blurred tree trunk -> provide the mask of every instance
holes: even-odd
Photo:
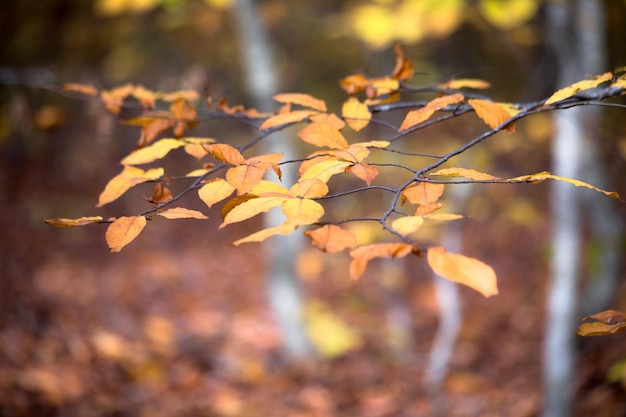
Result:
[[[295,270],[295,259],[302,245],[300,236],[296,234],[274,237],[264,245],[271,265],[268,278],[268,296],[283,336],[284,349],[290,358],[304,358],[310,355],[311,349],[302,320],[302,298],[299,283]],[[272,96],[278,92],[278,73],[270,40],[266,30],[262,27],[262,23],[254,0],[235,0],[232,10],[237,24],[239,37],[238,43],[247,86],[254,98],[257,107],[266,111],[271,109],[273,104]],[[290,137],[282,131],[267,137],[264,152],[268,153],[277,152],[283,153],[285,160],[294,159],[295,151]],[[265,216],[265,227],[271,227],[282,223],[283,219],[281,214],[274,210]],[[288,186],[295,182],[295,173],[291,167],[280,167],[283,171],[282,179]]]
[[[582,265],[582,193],[571,185],[556,181],[552,186],[551,208],[553,219],[552,261],[551,279],[547,305],[547,322],[543,363],[545,392],[544,417],[566,417],[572,415],[572,402],[576,388],[574,375],[576,354],[574,341],[578,303],[577,287]],[[560,88],[579,80],[586,74],[597,74],[604,71],[606,56],[604,49],[605,20],[603,14],[603,3],[599,0],[581,0],[566,2],[554,0],[549,2],[547,8],[547,44],[556,59],[557,83]],[[552,150],[552,171],[557,175],[586,180],[602,187],[603,174],[599,156],[589,136],[599,117],[598,111],[578,107],[555,113],[554,118],[555,131]],[[616,240],[620,233],[618,224],[622,223],[610,202],[594,199],[591,221],[598,242],[602,242],[602,273],[595,286],[594,300],[600,304],[606,304],[615,285],[618,260]],[[607,239],[598,233],[606,234]]]

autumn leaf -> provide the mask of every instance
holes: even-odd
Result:
[[[275,207],[281,206],[284,201],[291,198],[288,196],[273,196],[271,197],[258,197],[252,198],[239,204],[233,208],[225,215],[223,223],[218,227],[221,229],[230,224],[243,221],[251,218],[261,213],[266,212]]]
[[[138,143],[138,147],[143,147],[148,145],[156,139],[158,135],[175,126],[176,122],[170,118],[153,117],[155,118],[151,118],[143,119],[142,124],[142,131]],[[133,122],[133,119],[124,121],[124,123],[128,124]]]
[[[327,160],[318,163],[314,165],[309,168],[301,175],[300,180],[301,181],[309,179],[318,179],[326,184],[332,176],[341,173],[345,172],[346,168],[353,164],[345,161],[335,160]]]
[[[100,207],[113,201],[114,201],[122,195],[129,189],[134,186],[151,180],[155,180],[163,176],[164,172],[163,168],[155,168],[145,171],[139,168],[131,166],[125,166],[121,173],[110,180],[107,184],[103,192],[100,194],[99,201],[96,207]]]
[[[577,334],[581,336],[600,336],[617,333],[622,331],[626,331],[626,313],[615,310],[606,310],[581,319],[584,321],[591,319],[597,320],[597,322],[586,323],[580,324]]]
[[[60,218],[45,219],[44,222],[49,225],[57,227],[70,227],[81,226],[89,224],[101,222],[104,219],[100,216],[92,216],[88,217],[81,217],[76,219]]]
[[[274,100],[283,103],[287,103],[300,105],[304,107],[308,107],[321,112],[327,112],[326,103],[322,100],[317,99],[308,94],[294,93],[284,93],[273,96]]]
[[[200,97],[199,93],[193,90],[181,90],[177,91],[163,94],[160,96],[161,100],[168,102],[174,102],[178,101],[182,99],[188,101],[188,102],[198,100]]]
[[[459,177],[467,178],[467,179],[480,181],[499,180],[500,178],[484,173],[472,169],[460,168],[455,168],[447,168],[439,170],[429,174],[432,176]]]
[[[455,214],[449,213],[429,213],[423,215],[423,218],[431,220],[447,221],[460,219],[465,217],[462,215]]]
[[[324,214],[324,209],[321,204],[313,200],[304,198],[293,198],[282,201],[282,212],[287,217],[288,221],[296,225],[308,225],[317,222]]]
[[[372,115],[367,106],[354,97],[350,97],[342,106],[342,115],[350,128],[357,132],[361,130],[368,125]]]
[[[394,220],[391,224],[391,228],[395,231],[405,236],[414,232],[423,224],[423,217],[419,216],[405,216]]]
[[[357,245],[356,237],[353,233],[343,229],[338,226],[329,224],[313,230],[304,231],[304,234],[312,239],[312,244],[323,251],[330,253],[335,253],[340,252],[346,249],[352,249]]]
[[[217,178],[206,184],[201,187],[198,191],[198,195],[201,200],[210,208],[215,204],[223,200],[231,195],[235,189],[234,187],[230,185],[227,181],[221,178]]]
[[[379,173],[377,169],[365,163],[357,163],[347,168],[345,172],[350,172],[358,178],[362,180],[369,186],[370,186],[376,177]]]
[[[168,219],[182,219],[186,218],[197,219],[207,219],[209,218],[199,211],[178,207],[174,208],[171,208],[157,213],[157,215],[164,217]]]
[[[436,98],[432,100],[425,106],[419,109],[409,112],[405,117],[398,131],[403,131],[419,124],[429,119],[435,112],[444,108],[449,105],[456,104],[464,100],[464,96],[457,92],[456,94],[448,95]]]
[[[329,190],[327,184],[322,181],[318,179],[308,179],[299,181],[291,187],[288,194],[294,197],[309,198],[314,198],[324,196],[328,193]]]
[[[600,84],[604,82],[612,79],[612,74],[608,72],[597,76],[592,79],[580,81],[573,84],[564,88],[558,90],[550,97],[546,100],[545,105],[552,104],[563,100],[573,96],[577,93],[581,91],[597,87]]]
[[[620,200],[620,195],[616,192],[611,192],[603,190],[582,181],[577,180],[565,177],[553,175],[546,171],[535,174],[527,175],[514,178],[503,181],[506,182],[531,182],[536,183],[541,182],[547,179],[551,179],[570,183],[578,187],[585,187],[604,194],[612,198]]]
[[[444,83],[437,84],[438,88],[446,90],[457,90],[461,88],[486,89],[491,87],[491,83],[480,79],[451,79]]]
[[[67,83],[62,85],[62,89],[65,91],[75,92],[80,93],[85,95],[94,96],[98,95],[98,89],[92,86],[87,84],[73,83]]]
[[[372,99],[378,97],[382,95],[390,94],[397,91],[399,88],[399,83],[398,79],[393,78],[389,77],[383,77],[379,78],[375,78],[370,80],[366,89],[368,99]]]
[[[196,111],[194,106],[186,99],[181,97],[175,100],[170,106],[170,110],[174,118],[186,121],[192,121],[196,119]]]
[[[472,107],[483,122],[493,129],[496,128],[508,120],[513,116],[506,107],[504,107],[498,103],[492,102],[487,100],[475,99],[471,99],[467,101]],[[515,132],[515,125],[513,123],[504,128],[504,130],[509,133]]]
[[[431,213],[441,208],[443,204],[439,203],[428,203],[426,204],[420,204],[416,210],[416,211],[413,216],[420,216],[425,217]]]
[[[606,310],[581,319],[581,320],[585,321],[591,319],[597,320],[598,321],[609,324],[620,323],[626,322],[626,313],[619,311],[610,309],[612,310]]]
[[[142,106],[146,109],[153,109],[155,108],[157,96],[155,92],[151,91],[140,85],[136,85],[131,95],[138,100]]]
[[[274,182],[268,181],[263,179],[258,185],[248,192],[251,194],[262,196],[265,194],[279,194],[286,195],[291,192],[281,185]]]
[[[108,226],[105,237],[111,252],[119,252],[125,246],[134,240],[139,235],[146,225],[146,217],[142,216],[133,216],[129,217],[120,217]]]
[[[256,186],[262,179],[266,170],[253,165],[243,164],[230,168],[226,173],[226,179],[230,185],[236,189],[239,196],[240,196],[248,192]]]
[[[205,145],[215,142],[215,139],[211,138],[189,138],[187,137],[183,139],[185,143],[184,149],[186,153],[194,157],[199,160],[206,156],[208,153],[205,147]]]
[[[364,75],[360,74],[354,74],[344,78],[339,81],[341,88],[349,94],[351,95],[356,94],[362,91],[364,91],[368,84],[368,80]]]
[[[139,165],[153,162],[164,157],[172,150],[185,146],[185,142],[177,139],[168,138],[166,139],[162,139],[156,142],[151,145],[134,151],[123,159],[121,162],[124,165]]]
[[[286,222],[281,225],[261,230],[241,239],[240,239],[232,243],[234,246],[238,246],[243,243],[261,242],[265,240],[270,237],[278,235],[287,235],[291,233],[296,229],[296,225],[289,222]]]
[[[162,203],[171,200],[173,197],[168,187],[162,182],[158,182],[155,186],[153,190],[153,195],[151,199],[148,200],[152,203]]]
[[[401,258],[411,253],[415,249],[412,245],[404,243],[379,243],[375,244],[365,245],[352,250],[350,253],[352,260],[350,264],[350,278],[354,280],[358,279],[365,271],[369,262],[373,259],[378,258]]]
[[[219,143],[215,144],[203,145],[206,151],[210,154],[216,159],[220,161],[225,162],[232,165],[243,164],[246,162],[244,157],[237,149],[230,145]]]
[[[344,129],[346,123],[342,120],[335,114],[331,113],[332,114],[324,113],[318,113],[310,116],[310,120],[313,122],[326,123],[338,130]]]
[[[451,281],[463,284],[479,292],[486,297],[498,294],[497,281],[495,273],[491,267],[477,259],[458,254],[449,253],[442,247],[433,247],[428,249],[427,256],[427,262],[434,272],[442,277]]]
[[[394,46],[394,51],[396,55],[396,64],[391,74],[392,78],[402,81],[410,80],[413,76],[414,73],[413,66],[410,60],[407,59],[404,53],[400,44],[396,43]]]
[[[402,191],[402,195],[408,199],[413,204],[428,205],[437,202],[443,193],[444,189],[444,184],[440,184],[423,182],[420,182],[416,185],[411,185]]]
[[[304,141],[320,147],[327,147],[335,149],[342,149],[347,147],[348,143],[342,134],[335,128],[331,124],[314,122],[298,132],[298,136]]]
[[[266,120],[259,126],[259,130],[269,129],[270,128],[298,122],[302,121],[315,114],[318,114],[319,112],[311,110],[298,110],[285,113],[281,113],[271,117]]]

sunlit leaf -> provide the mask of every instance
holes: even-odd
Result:
[[[107,229],[105,236],[106,240],[111,252],[119,252],[124,247],[135,239],[139,235],[146,225],[147,222],[145,216],[132,216],[128,217],[121,217],[111,223]]]
[[[265,240],[270,237],[278,235],[287,235],[291,233],[296,229],[296,225],[289,222],[286,222],[281,225],[261,230],[241,239],[240,239],[232,243],[234,246],[238,246],[243,243],[261,242]]]
[[[427,256],[427,262],[434,272],[442,277],[451,281],[463,284],[479,292],[486,297],[498,294],[497,281],[496,275],[493,269],[486,264],[474,258],[464,256],[459,254],[449,253],[442,247],[433,247],[428,249]]]
[[[309,179],[307,180],[302,180],[293,185],[289,191],[289,195],[295,197],[310,198],[314,198],[324,196],[328,193],[329,190],[327,184],[318,179]]]
[[[383,77],[381,78],[375,78],[370,80],[368,87],[370,87],[372,92],[368,94],[368,98],[372,98],[377,97],[381,95],[391,94],[399,89],[399,83],[398,79],[393,78],[389,77]]]
[[[197,219],[207,219],[209,218],[199,211],[178,207],[177,208],[173,208],[162,211],[157,213],[157,215],[164,217],[168,219],[182,219],[186,218]]]
[[[346,169],[346,172],[350,172],[358,178],[362,180],[369,186],[370,186],[376,177],[380,173],[377,169],[372,166],[365,163],[356,163]]]
[[[579,81],[571,85],[564,88],[560,89],[554,93],[551,97],[546,100],[545,105],[551,104],[571,97],[577,93],[581,91],[597,87],[600,84],[611,79],[612,75],[609,71],[607,73],[597,76],[592,79]]]
[[[218,143],[214,144],[203,145],[207,152],[211,154],[214,158],[220,161],[228,163],[233,165],[242,164],[246,162],[244,157],[237,149],[232,146],[227,144]]]
[[[390,142],[386,141],[370,141],[366,142],[361,142],[352,144],[351,147],[355,146],[359,146],[369,148],[376,148],[383,149],[390,145]]]
[[[486,89],[491,87],[491,83],[480,79],[451,79],[444,83],[437,84],[438,88],[449,90],[456,90],[462,88],[482,89]]]
[[[346,161],[357,163],[361,162],[368,156],[370,152],[367,147],[356,144],[355,145],[351,145],[347,148],[343,149],[335,150],[327,152],[329,154]]]
[[[453,167],[455,168],[447,168],[439,170],[429,174],[432,176],[459,177],[467,178],[467,179],[480,181],[489,180],[499,180],[499,178],[494,176],[471,169],[461,168]]]
[[[279,184],[266,180],[262,180],[256,187],[249,191],[249,193],[257,195],[261,195],[269,193],[275,194],[279,194],[288,195],[289,191],[283,186]]]
[[[326,104],[323,100],[317,99],[308,94],[294,93],[284,93],[273,96],[274,100],[283,103],[288,103],[300,105],[304,107],[308,107],[321,112],[327,112]]]
[[[414,232],[422,225],[424,220],[421,216],[406,216],[394,220],[391,224],[391,228],[397,232],[405,236]]]
[[[287,196],[283,197],[274,196],[272,197],[262,197],[252,198],[239,204],[230,210],[226,215],[223,222],[219,227],[220,229],[230,224],[243,221],[251,218],[261,213],[266,212],[275,207],[281,206],[284,201],[291,198]]]
[[[223,200],[231,195],[235,189],[234,187],[230,185],[227,181],[221,178],[217,178],[206,184],[201,187],[198,191],[198,195],[201,200],[210,208],[215,204]]]
[[[413,215],[418,216],[426,217],[431,213],[441,208],[443,204],[439,203],[428,203],[426,204],[420,204]]]
[[[124,165],[138,165],[153,162],[166,156],[171,150],[185,146],[185,142],[177,139],[167,138],[169,139],[162,139],[156,142],[151,145],[134,151],[123,159],[121,162]]]
[[[322,205],[313,200],[301,198],[286,199],[282,204],[282,212],[287,218],[289,222],[298,225],[308,225],[317,222],[324,214],[324,209]]]
[[[98,89],[93,86],[85,84],[75,83],[67,83],[62,86],[63,90],[67,91],[76,92],[87,95],[94,96],[98,95]]]
[[[143,147],[151,143],[162,133],[171,128],[175,126],[176,121],[170,118],[164,118],[157,117],[153,118],[147,118],[142,124],[142,130],[138,144],[138,147]],[[129,123],[133,121],[133,119],[124,121],[124,123]]]
[[[507,108],[504,107],[497,103],[486,100],[478,99],[471,99],[467,101],[472,107],[483,122],[493,129],[501,125],[512,117]],[[515,132],[515,124],[509,124],[504,130],[510,133]]]
[[[335,128],[331,124],[314,122],[298,132],[298,136],[304,141],[320,147],[327,147],[337,149],[342,149],[347,147],[348,143],[342,134]]]
[[[281,113],[271,117],[266,120],[259,126],[259,130],[262,130],[278,126],[281,126],[302,121],[313,115],[318,113],[317,111],[309,110],[297,110],[291,112],[285,113]]]
[[[140,85],[136,85],[133,91],[132,96],[136,98],[145,109],[153,109],[155,108],[157,96],[156,96],[155,92],[151,91]]]
[[[327,183],[332,176],[341,173],[345,172],[346,168],[353,164],[345,161],[335,160],[327,160],[318,163],[312,166],[305,171],[301,176],[300,181],[311,179],[318,179],[325,183]]]
[[[316,229],[305,231],[304,234],[312,239],[312,244],[325,252],[332,253],[340,252],[346,249],[351,249],[355,247],[357,243],[356,237],[353,233],[343,229],[335,225],[326,225]]]
[[[189,102],[194,101],[200,98],[199,93],[193,90],[181,90],[178,91],[162,94],[160,98],[164,101],[169,102],[175,102],[179,100],[183,99]]]
[[[437,202],[443,193],[444,189],[444,184],[440,184],[423,182],[420,182],[416,185],[411,185],[402,191],[402,195],[408,199],[413,204],[425,205]]]
[[[368,80],[364,75],[360,74],[354,74],[344,78],[339,81],[341,88],[349,94],[353,95],[365,90],[368,84]]]
[[[58,218],[44,219],[45,223],[52,226],[61,227],[70,227],[81,226],[89,224],[101,222],[104,219],[100,216],[91,216],[89,217],[82,217],[74,219],[62,218]]]
[[[507,182],[540,182],[545,180],[550,179],[567,182],[572,184],[578,187],[585,187],[604,194],[612,198],[620,200],[620,195],[616,192],[611,192],[603,190],[582,181],[560,176],[553,175],[548,172],[542,172],[535,174],[527,175],[514,178],[504,181]]]
[[[226,179],[230,185],[236,189],[238,195],[242,195],[248,192],[259,184],[265,173],[266,169],[260,168],[256,166],[244,164],[230,168],[226,173]]]
[[[368,125],[372,115],[367,106],[354,97],[350,97],[347,101],[345,101],[342,107],[342,115],[346,121],[347,124],[354,130],[358,132]]]
[[[164,172],[163,168],[155,168],[145,171],[139,168],[131,166],[125,166],[121,173],[110,180],[107,184],[104,190],[99,197],[99,201],[96,207],[100,207],[115,200],[125,193],[130,188],[138,184],[157,179],[163,176]]]
[[[415,249],[412,245],[404,243],[378,243],[358,247],[350,252],[352,259],[350,266],[350,278],[354,280],[358,279],[365,271],[369,262],[373,259],[378,258],[401,258],[411,253]]]
[[[447,221],[460,219],[465,217],[462,215],[447,213],[430,213],[429,214],[425,214],[422,216],[426,219],[433,220]]]
[[[201,169],[196,169],[191,171],[184,175],[187,177],[198,177],[203,176],[209,173],[210,171],[210,169],[206,168],[199,168]]]
[[[313,122],[325,123],[330,125],[336,129],[340,130],[344,128],[346,123],[338,117],[333,113],[330,114],[326,113],[318,113],[310,116],[310,120]]]
[[[127,85],[120,86],[110,90],[103,90],[100,94],[104,104],[106,108],[115,114],[119,114],[125,98],[132,94],[135,88],[133,84],[125,84]]]
[[[457,93],[456,94],[448,95],[436,98],[432,100],[424,107],[410,112],[406,115],[399,129],[401,131],[408,129],[429,119],[435,112],[444,108],[449,105],[460,103],[464,98],[463,94]]]

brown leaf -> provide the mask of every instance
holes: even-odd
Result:
[[[100,216],[93,216],[89,217],[83,217],[75,219],[59,218],[45,219],[44,222],[49,225],[57,227],[70,227],[81,226],[89,224],[101,222],[104,219]]]
[[[350,278],[354,280],[358,279],[365,271],[369,262],[373,259],[378,258],[401,258],[413,252],[414,248],[412,245],[404,243],[377,243],[358,247],[350,252],[352,259],[350,266]]]
[[[398,42],[394,47],[394,51],[396,55],[396,64],[394,69],[392,73],[392,78],[402,81],[410,80],[413,76],[414,72],[412,63],[405,56],[400,44]]]
[[[600,322],[595,322],[591,323],[584,323],[579,326],[577,333],[580,336],[602,336],[619,333],[619,332],[626,331],[626,322],[622,322],[613,324],[609,324]]]
[[[312,244],[322,250],[329,253],[335,253],[340,252],[346,249],[351,249],[355,247],[357,243],[356,236],[351,232],[345,230],[335,225],[326,225],[316,229],[305,231],[304,234],[312,239]]]
[[[189,121],[195,121],[196,117],[196,111],[194,106],[187,100],[183,98],[177,98],[170,106],[170,110],[174,118],[178,120]]]
[[[616,310],[606,310],[581,319],[581,320],[586,321],[584,320],[594,319],[601,322],[609,324],[620,323],[626,322],[626,313],[621,312]]]
[[[125,246],[134,240],[139,235],[146,225],[146,218],[143,216],[132,216],[130,217],[121,217],[111,223],[107,229],[105,237],[111,252],[119,252]]]
[[[153,196],[150,202],[153,203],[162,203],[171,200],[173,197],[169,189],[162,182],[158,182],[155,186],[153,190]]]

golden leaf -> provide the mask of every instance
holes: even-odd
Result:
[[[285,200],[282,204],[282,211],[285,215],[290,223],[297,225],[308,225],[317,222],[324,214],[324,208],[316,201],[304,198],[294,198]]]
[[[334,114],[322,113],[311,115],[309,119],[313,122],[325,123],[329,124],[336,129],[340,130],[344,128],[346,123]]]
[[[377,169],[365,163],[356,163],[346,169],[346,172],[350,172],[358,178],[362,180],[369,186],[370,186],[376,177],[379,173]]]
[[[342,115],[348,124],[353,130],[358,132],[368,125],[372,115],[367,106],[354,97],[350,97],[347,101],[345,101],[342,107]]]
[[[164,217],[168,219],[182,219],[186,218],[199,219],[207,219],[209,218],[199,211],[178,207],[177,208],[173,208],[162,211],[157,213],[157,215]]]
[[[166,138],[168,139],[162,139],[156,142],[151,145],[134,151],[123,159],[121,162],[124,165],[135,165],[146,164],[155,161],[164,157],[172,150],[181,147],[185,146],[185,142],[177,139]]]
[[[401,258],[411,253],[415,249],[412,245],[404,243],[378,243],[358,247],[350,252],[352,259],[350,266],[350,278],[354,280],[358,279],[365,271],[369,262],[375,258]]]
[[[442,203],[428,203],[426,204],[420,204],[415,213],[413,214],[416,216],[421,216],[425,217],[430,213],[439,209],[442,207]]]
[[[564,88],[558,90],[550,97],[546,100],[545,105],[551,104],[568,98],[572,96],[581,91],[589,89],[594,88],[600,84],[611,79],[613,75],[609,72],[601,75],[596,76],[592,79],[588,80],[582,80]]]
[[[439,184],[423,182],[420,182],[416,185],[411,185],[402,191],[402,195],[408,199],[413,204],[426,205],[437,202],[443,193],[444,189],[444,184]]]
[[[207,152],[209,153],[216,159],[223,162],[234,165],[243,164],[246,162],[244,156],[235,148],[230,145],[218,143],[219,144],[215,144],[203,145]]]
[[[167,118],[157,118],[147,118],[143,120],[142,126],[142,130],[138,144],[139,147],[143,147],[149,144],[154,141],[158,135],[171,128],[175,126],[176,122],[174,120]],[[131,120],[124,121],[127,123],[132,122],[132,118]]]
[[[491,87],[491,83],[480,79],[451,79],[444,83],[437,84],[437,87],[441,89],[456,90],[462,88],[482,89],[486,89]]]
[[[234,187],[237,191],[237,194],[240,196],[248,192],[259,184],[263,177],[266,170],[252,165],[239,165],[229,169],[226,173],[226,179],[230,185]]]
[[[424,220],[421,216],[406,216],[394,220],[391,224],[391,228],[395,231],[405,236],[414,232],[422,225]]]
[[[312,244],[322,250],[329,253],[335,253],[340,252],[346,249],[351,249],[355,247],[357,243],[356,236],[351,232],[343,229],[335,225],[326,225],[316,229],[305,231],[304,234],[312,239]]]
[[[196,118],[196,112],[195,108],[189,101],[184,98],[177,98],[170,106],[170,110],[174,118],[177,119],[187,121],[194,121]]]
[[[362,91],[366,88],[368,84],[368,80],[364,75],[360,74],[354,74],[344,78],[339,81],[341,88],[349,94],[351,95],[356,94]]]
[[[326,151],[327,153],[336,157],[350,162],[357,163],[361,162],[368,156],[370,152],[368,148],[359,144],[355,144],[343,149],[330,151]]]
[[[202,186],[198,191],[198,195],[201,200],[210,208],[215,204],[223,200],[231,195],[235,189],[234,187],[230,185],[227,181],[221,178],[217,178]]]
[[[626,322],[622,322],[613,324],[609,324],[600,322],[595,322],[591,323],[584,323],[580,325],[578,329],[577,334],[581,336],[601,336],[618,333],[626,330]]]
[[[92,216],[88,217],[83,217],[75,219],[59,218],[45,219],[44,222],[49,225],[57,227],[70,227],[81,226],[89,224],[101,222],[104,219],[100,216]]]
[[[167,102],[174,102],[183,99],[187,101],[194,101],[200,98],[200,96],[198,92],[191,90],[182,90],[173,92],[170,93],[162,94],[161,99]]]
[[[398,79],[393,78],[389,77],[383,77],[381,78],[376,78],[369,80],[368,86],[371,91],[372,92],[368,94],[368,98],[372,98],[396,92],[399,88],[399,83]]]
[[[432,100],[424,107],[410,112],[406,115],[399,129],[401,131],[408,129],[421,123],[429,119],[435,112],[444,108],[449,105],[456,104],[464,100],[464,96],[457,92],[456,94],[448,95],[436,98]]]
[[[153,190],[153,196],[149,201],[152,203],[162,203],[171,200],[173,197],[169,189],[166,185],[159,181],[155,186]]]
[[[328,193],[329,190],[327,184],[318,179],[309,179],[307,180],[302,180],[293,185],[289,191],[289,195],[295,197],[310,198],[314,198],[324,196]]]
[[[280,113],[267,119],[259,126],[259,130],[269,129],[270,128],[298,122],[302,121],[315,114],[317,114],[320,112],[309,110],[298,110],[285,113]]]
[[[612,198],[620,200],[620,195],[616,192],[611,192],[603,190],[582,181],[560,176],[553,175],[546,171],[535,174],[527,175],[514,178],[504,181],[507,182],[540,182],[545,180],[550,179],[567,182],[572,184],[578,187],[585,187],[604,194]]]
[[[345,172],[346,168],[353,164],[345,161],[331,160],[325,160],[309,167],[306,171],[302,173],[299,182],[308,179],[318,179],[325,183],[327,183],[332,176],[341,173]]]
[[[407,59],[404,53],[400,44],[396,43],[394,46],[394,51],[396,55],[396,64],[391,76],[395,79],[402,81],[410,80],[413,76],[414,73],[413,66],[410,60]]]
[[[87,95],[94,96],[98,95],[98,89],[90,85],[77,83],[67,83],[62,85],[62,89],[66,91],[76,92]]]
[[[268,193],[277,194],[288,195],[289,191],[281,185],[267,180],[262,180],[256,187],[249,191],[250,194],[258,195],[262,195]]]
[[[496,275],[494,271],[491,267],[477,259],[458,254],[449,253],[442,247],[433,247],[428,249],[427,256],[427,262],[434,272],[442,277],[451,281],[463,284],[479,292],[486,297],[498,294],[497,281]]]
[[[112,252],[119,252],[125,246],[134,240],[139,235],[146,225],[146,218],[143,216],[133,216],[129,217],[121,217],[111,223],[107,229],[105,236],[108,245]]]
[[[164,172],[163,168],[155,168],[145,171],[139,168],[131,166],[125,166],[121,173],[114,177],[108,182],[104,190],[99,197],[99,201],[96,207],[100,207],[115,200],[125,193],[130,188],[138,184],[157,179],[163,176]]]
[[[261,213],[271,210],[273,208],[279,206],[286,200],[291,198],[288,196],[274,196],[270,197],[259,197],[251,198],[235,206],[225,215],[223,223],[218,227],[221,229],[230,224],[243,221],[251,218]]]
[[[472,107],[480,118],[490,127],[494,129],[511,118],[512,116],[508,109],[500,105],[500,104],[485,100],[477,99],[471,99],[467,101]],[[504,130],[510,133],[515,132],[515,125],[510,123]]]
[[[300,105],[306,107],[308,107],[321,112],[327,112],[326,103],[322,100],[317,99],[308,94],[294,93],[284,93],[273,96],[274,100],[283,103],[287,103]]]
[[[430,213],[429,214],[425,214],[422,216],[426,219],[433,220],[447,221],[460,219],[465,217],[462,215],[447,213]]]
[[[244,243],[259,242],[263,241],[268,238],[277,235],[287,235],[294,231],[296,227],[296,225],[289,222],[286,222],[281,225],[261,230],[250,235],[246,237],[233,242],[234,247]]]
[[[156,104],[156,94],[152,91],[151,91],[140,85],[136,85],[131,95],[136,98],[145,109],[154,109]]]
[[[320,147],[327,147],[337,149],[342,149],[347,147],[348,143],[341,133],[335,128],[331,124],[325,123],[314,122],[298,132],[298,136],[304,141]]]
[[[453,168],[448,168],[442,169],[430,174],[432,176],[459,177],[467,178],[467,179],[480,181],[487,180],[499,180],[500,178],[484,173],[472,169],[460,168],[455,167]]]

